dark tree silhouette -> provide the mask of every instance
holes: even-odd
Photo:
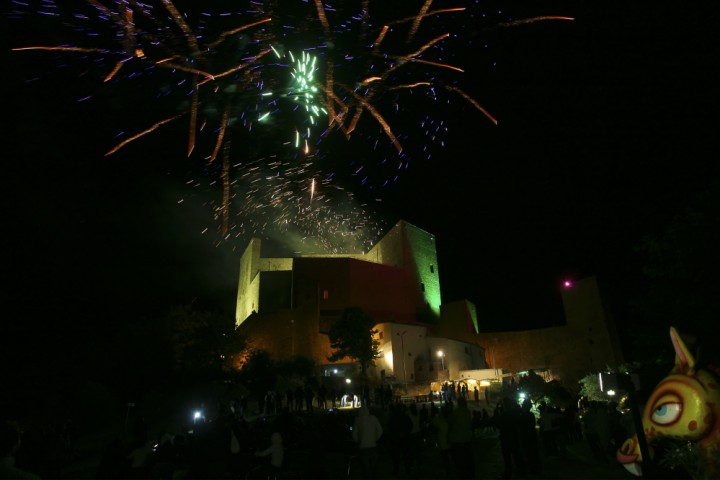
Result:
[[[278,365],[269,352],[262,350],[255,350],[250,353],[242,367],[238,377],[240,381],[251,393],[256,398],[262,398],[266,392],[275,388],[277,380],[277,375]]]
[[[360,364],[362,377],[365,378],[367,369],[374,365],[374,361],[379,355],[379,342],[374,336],[378,331],[374,329],[375,323],[373,318],[359,307],[348,307],[343,312],[342,316],[331,327],[328,334],[331,346],[334,351],[332,355],[328,356],[328,360],[336,361],[349,356]]]
[[[639,361],[641,382],[648,391],[672,368],[675,356],[671,343],[667,341],[670,325],[676,328],[700,364],[720,364],[716,326],[720,311],[720,281],[716,266],[720,264],[720,251],[717,247],[720,242],[720,184],[716,181],[714,185],[697,193],[682,210],[655,232],[647,234],[636,248],[642,258],[644,279],[640,292],[631,299],[634,315],[632,338],[629,360]]]

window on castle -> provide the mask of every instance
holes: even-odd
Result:
[[[430,265],[430,272],[433,273],[434,273],[434,265]]]
[[[384,332],[382,331],[380,331],[378,335],[378,337],[381,341],[384,337]]]
[[[329,297],[329,291],[327,290],[323,290],[322,296],[323,300],[327,300]]]
[[[425,292],[425,287],[424,283],[421,283],[421,291],[424,292]]]

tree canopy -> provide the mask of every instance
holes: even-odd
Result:
[[[720,314],[720,283],[715,267],[720,261],[720,251],[717,247],[720,240],[720,181],[712,188],[698,193],[689,204],[667,222],[656,232],[646,235],[636,249],[643,259],[644,288],[631,300],[636,314],[633,325],[636,331],[632,351],[638,357],[633,360],[654,359],[652,363],[661,365],[660,372],[672,366],[673,352],[668,335],[669,326],[675,326],[684,336],[684,340],[696,355],[696,360],[706,363],[714,363],[718,361],[715,325]]]
[[[367,369],[374,365],[374,361],[379,355],[379,341],[374,337],[377,332],[374,328],[375,322],[372,317],[359,307],[349,307],[344,310],[342,315],[331,327],[328,334],[331,346],[334,351],[328,358],[329,361],[337,361],[348,356],[357,361],[360,365],[362,376],[365,377]]]

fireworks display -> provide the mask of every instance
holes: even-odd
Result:
[[[187,156],[198,161],[187,183],[196,190],[215,192],[210,206],[218,243],[238,238],[242,246],[250,236],[280,236],[297,251],[314,252],[366,251],[386,229],[363,198],[379,198],[413,163],[436,160],[453,122],[498,123],[464,84],[464,65],[473,44],[470,34],[478,32],[478,4],[451,6],[447,0],[434,5],[433,0],[372,3],[368,0],[332,3],[315,0],[198,1],[132,0],[65,2],[47,1],[14,3],[9,15],[17,19],[40,18],[53,23],[53,36],[43,43],[14,46],[15,52],[60,55],[86,76],[95,76],[97,85],[151,96],[155,106],[147,106],[148,118],[137,118],[109,144],[106,155],[121,155],[131,145],[143,142],[161,129],[182,128]],[[504,22],[501,27],[542,20],[565,19],[545,16]],[[455,114],[461,104],[465,114]],[[84,101],[93,101],[91,90]]]

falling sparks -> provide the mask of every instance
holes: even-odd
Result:
[[[16,46],[13,51],[60,53],[88,63],[100,83],[111,87],[130,82],[141,87],[132,93],[166,100],[154,118],[137,118],[136,134],[121,134],[105,155],[114,155],[159,130],[185,121],[186,156],[198,158],[209,191],[221,184],[219,199],[210,202],[222,241],[294,228],[302,238],[313,237],[325,250],[335,251],[350,238],[360,245],[371,245],[383,229],[372,218],[372,206],[358,201],[354,188],[377,189],[390,185],[413,161],[430,160],[433,151],[445,145],[442,135],[452,123],[495,124],[499,123],[475,97],[481,93],[462,86],[465,70],[460,61],[469,59],[463,37],[467,30],[468,7],[433,8],[433,0],[407,1],[393,6],[362,0],[339,3],[295,0],[259,0],[227,4],[223,11],[203,11],[193,2],[166,0],[119,0],[72,2],[72,12],[66,3],[44,0],[40,9],[27,3],[25,17],[51,12],[67,36],[55,45]],[[497,23],[502,28],[549,20],[571,20],[567,17],[543,16]],[[456,105],[470,105],[476,116],[455,115]],[[428,124],[438,126],[431,135],[426,132]],[[173,108],[166,107],[172,98],[177,100]],[[63,36],[59,28],[53,38]]]

